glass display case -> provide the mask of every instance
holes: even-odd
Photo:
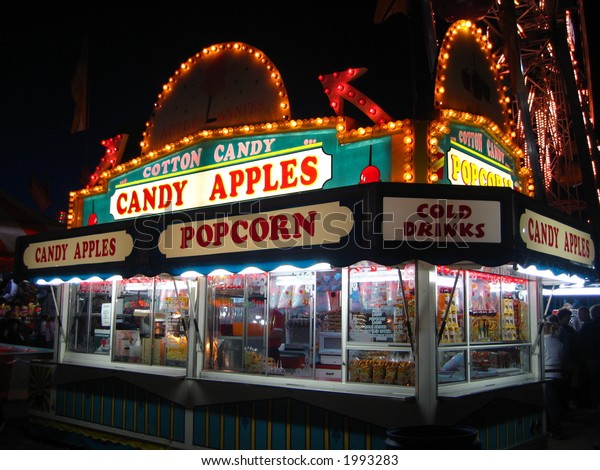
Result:
[[[406,267],[402,269],[385,267],[371,263],[364,263],[351,267],[349,277],[349,307],[350,313],[348,337],[348,341],[352,343],[399,343],[409,345],[414,345],[415,318],[415,300],[414,267]]]
[[[438,384],[447,384],[472,382],[488,378],[506,377],[530,372],[531,335],[530,333],[528,280],[489,272],[465,270],[451,270],[447,268],[438,267],[436,284],[438,293],[438,325],[443,325],[446,317],[445,330],[439,335],[438,364]],[[447,330],[453,328],[458,331],[453,334]],[[464,347],[457,347],[460,342]]]
[[[446,348],[438,350],[438,362],[439,366],[438,375],[438,383],[441,384],[462,382],[466,382],[467,378],[467,355],[465,349],[450,350]]]
[[[159,276],[152,278],[138,277],[117,281],[117,295],[115,311],[115,339],[113,361],[140,363],[147,365],[185,366],[187,362],[189,315],[189,295],[187,283],[181,279],[168,276]]]
[[[205,362],[205,368],[216,371],[235,372],[324,380],[341,381],[342,347],[342,323],[340,298],[341,284],[341,270],[295,270],[286,272],[209,276],[207,290],[207,340],[209,353]]]
[[[501,277],[495,274],[471,272],[469,277],[470,281],[469,315],[470,323],[470,340],[474,343],[479,343],[496,342],[501,340]]]
[[[107,364],[112,361],[150,365],[185,367],[187,363],[187,337],[189,321],[189,286],[183,279],[167,276],[141,277],[110,281],[84,282],[69,286],[68,325],[66,350],[70,353],[84,353],[107,356]]]
[[[415,386],[415,363],[410,352],[405,351],[375,350],[351,350],[348,351],[348,382],[353,382],[410,386]]]
[[[393,268],[365,262],[352,266],[349,273],[349,324],[347,335],[349,349],[347,353],[347,382],[354,382],[415,386],[415,364],[414,357],[416,322],[415,300],[415,276],[414,265],[407,265],[401,268]],[[384,351],[380,346],[388,346]]]
[[[192,284],[206,283],[203,306],[203,347],[200,355],[202,373],[245,374],[304,381],[327,381],[362,390],[365,384],[377,385],[379,394],[389,385],[406,388],[392,393],[413,394],[418,382],[416,268],[413,263],[390,267],[366,261],[344,268],[323,267],[312,269],[281,268],[272,272],[215,273],[198,282],[167,275],[70,284],[68,290],[69,305],[66,353],[87,353],[94,364],[117,362],[129,365],[187,367]],[[429,292],[435,295],[435,316],[428,317],[437,346],[437,383],[443,386],[480,383],[489,378],[508,377],[531,372],[532,337],[529,306],[529,280],[499,273],[437,266],[427,272]],[[315,387],[337,387],[321,383]]]
[[[530,365],[529,361],[530,353],[530,346],[513,346],[511,347],[495,347],[474,349],[470,353],[469,367],[470,379],[477,380],[486,378],[516,375],[530,371]]]
[[[262,273],[244,275],[240,274],[229,274],[208,276],[207,283],[207,334],[209,350],[205,367],[214,370],[241,372],[260,372],[264,367],[262,362],[266,355],[267,341],[265,337],[266,332],[265,327],[269,319],[265,310],[266,290],[266,274]]]
[[[112,311],[112,282],[106,281],[104,282],[83,282],[74,284],[69,294],[69,311],[67,335],[67,349],[72,352],[107,355],[110,353],[111,341]]]
[[[445,344],[463,343],[466,337],[465,328],[464,282],[464,275],[463,271],[453,270],[443,267],[437,267],[436,289],[437,293],[437,329],[438,343]]]

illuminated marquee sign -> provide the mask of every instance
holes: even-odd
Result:
[[[593,241],[590,235],[586,233],[529,210],[526,210],[520,219],[520,231],[521,237],[528,249],[552,255],[592,267],[595,254]]]
[[[52,267],[70,266],[84,264],[95,264],[122,261],[133,252],[133,238],[123,230],[95,235],[84,236],[46,242],[33,243],[24,250],[23,263],[30,269],[40,269]]]
[[[449,139],[448,150],[446,158],[447,176],[451,185],[507,187],[514,188],[516,180],[514,168],[514,161],[512,155],[502,146],[480,129],[452,123]]]
[[[500,201],[445,200],[414,198],[404,198],[384,197],[383,202],[383,210],[385,217],[382,226],[384,240],[427,242],[487,243],[501,243],[501,230]]]
[[[498,167],[486,163],[477,158],[473,157],[466,153],[460,151],[455,148],[451,148],[447,155],[448,169],[448,177],[452,185],[508,187],[514,188],[514,183],[510,172],[503,171]]]
[[[319,146],[311,149],[288,153],[270,158],[254,159],[235,165],[213,168],[209,166],[202,171],[189,172],[183,171],[179,175],[166,178],[149,178],[147,182],[135,182],[118,185],[110,200],[110,213],[116,220],[145,215],[156,214],[248,200],[321,188],[331,177],[331,155],[326,154]],[[144,169],[147,174],[153,170]]]
[[[335,202],[255,214],[214,219],[189,223],[178,223],[168,226],[161,234],[158,245],[160,250],[167,258],[171,258],[262,250],[266,249],[287,248],[337,243],[352,230],[354,223],[352,210]]]
[[[146,216],[176,212],[317,190],[356,185],[360,180],[362,170],[369,165],[377,167],[382,181],[390,181],[392,173],[392,139],[389,135],[375,139],[367,145],[363,142],[354,142],[340,145],[336,128],[318,128],[225,139],[211,139],[194,144],[158,159],[136,162],[128,172],[117,173],[108,180],[105,191],[90,191],[83,198],[77,223],[92,225]]]

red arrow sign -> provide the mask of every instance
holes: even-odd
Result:
[[[324,92],[329,96],[331,106],[335,111],[337,115],[343,115],[343,108],[344,100],[351,102],[375,123],[380,124],[385,122],[392,121],[392,118],[380,107],[365,95],[347,83],[363,75],[367,70],[367,68],[350,68],[345,71],[337,72],[327,75],[320,75],[319,78],[324,88]]]
[[[87,185],[88,188],[97,185],[103,172],[111,169],[120,163],[123,152],[128,138],[128,134],[120,134],[112,138],[100,141],[106,149],[105,154],[101,159],[99,164],[95,169],[94,173],[89,177],[89,181]]]

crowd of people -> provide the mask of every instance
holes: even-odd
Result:
[[[15,283],[13,279],[9,279],[2,284],[0,299],[0,343],[48,348],[53,348],[55,328],[55,312],[47,288],[41,288],[29,283]]]
[[[571,305],[566,304],[556,312],[546,317],[543,324],[544,342],[545,387],[549,438],[564,439],[563,424],[572,403],[578,408],[588,410],[591,418],[595,419],[600,411],[598,407],[600,390],[600,303],[589,307],[581,307],[574,313]]]

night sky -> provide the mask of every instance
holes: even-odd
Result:
[[[411,118],[426,94],[421,88],[426,81],[417,76],[426,68],[421,40],[404,16],[397,14],[380,26],[373,23],[377,0],[354,2],[312,0],[301,2],[291,11],[288,2],[265,1],[198,3],[172,1],[153,6],[147,3],[134,2],[115,5],[100,1],[47,3],[34,7],[27,3],[3,7],[0,32],[1,86],[3,98],[0,186],[3,190],[30,207],[36,208],[27,188],[32,175],[49,186],[52,205],[44,213],[50,217],[67,208],[69,191],[81,189],[87,180],[83,177],[94,169],[105,152],[100,141],[122,133],[130,134],[124,160],[139,155],[139,143],[161,87],[182,63],[204,47],[225,41],[242,41],[262,50],[281,72],[289,96],[293,118],[334,116],[317,75],[353,67],[367,67],[369,72],[353,84],[376,102],[395,119]],[[71,82],[86,36],[89,49],[89,129],[71,135],[74,104],[70,90]]]

